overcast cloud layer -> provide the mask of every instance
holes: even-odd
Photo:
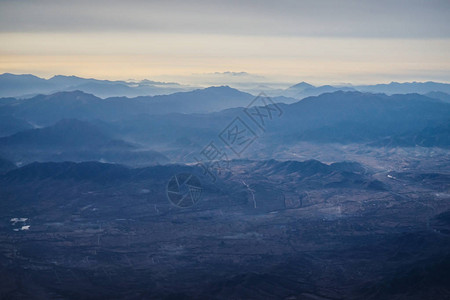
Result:
[[[3,1],[0,13],[0,30],[4,32],[31,31],[93,31],[138,30],[159,32],[270,35],[331,36],[358,37],[429,38],[450,37],[450,1],[444,0],[421,1],[415,0],[390,1],[241,1],[122,1],[30,1]]]

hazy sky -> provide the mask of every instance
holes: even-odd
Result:
[[[149,79],[195,83],[233,80],[278,81],[324,83],[358,83],[423,80],[450,81],[450,1],[244,1],[53,1],[0,1],[0,72],[31,73],[45,77],[60,74],[113,79]],[[230,72],[246,72],[250,74],[238,74]]]

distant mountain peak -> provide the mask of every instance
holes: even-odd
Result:
[[[221,86],[213,86],[205,88],[204,90],[237,90],[227,85],[223,85]]]
[[[314,86],[310,84],[303,81],[301,82],[296,84],[288,88],[291,89],[304,89],[302,90],[309,88],[314,88]]]
[[[83,78],[73,75],[54,75],[54,76],[49,79],[49,80],[56,79],[64,78],[65,79],[83,79]]]
[[[1,77],[13,77],[18,78],[23,77],[36,78],[43,79],[32,74],[20,74],[6,73],[2,73],[4,74],[0,74]]]
[[[227,85],[222,85],[224,86],[213,86],[202,89],[200,89],[192,92],[209,92],[220,93],[224,95],[237,94],[248,94],[237,89],[231,87]]]
[[[45,97],[54,98],[63,98],[75,96],[77,97],[74,99],[79,99],[80,97],[87,98],[94,98],[99,99],[95,95],[81,91],[82,90],[74,90],[72,91],[65,91],[57,92],[47,96]]]

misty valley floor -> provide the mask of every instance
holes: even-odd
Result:
[[[203,178],[204,194],[195,207],[180,209],[170,205],[165,193],[165,183],[175,172],[199,172],[193,167],[174,165],[134,169],[99,163],[46,163],[34,164],[9,172],[0,179],[2,198],[10,201],[2,202],[0,235],[1,298],[13,299],[36,298],[83,298],[236,299],[444,299],[449,297],[450,229],[448,178],[446,174],[413,172],[395,173],[370,173],[354,164],[325,165],[317,161],[298,162],[252,161],[232,161],[229,172],[214,184]],[[10,222],[14,217],[30,219],[24,222]],[[101,175],[82,176],[87,169]],[[256,210],[248,186],[256,198]],[[21,228],[22,223],[30,225],[28,230]]]

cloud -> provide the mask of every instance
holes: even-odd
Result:
[[[233,76],[233,77],[237,76],[241,77],[242,76],[247,77],[245,76],[250,76],[250,74],[246,72],[236,72],[227,71],[223,72],[215,72],[212,74],[216,75],[220,75]]]
[[[347,37],[432,38],[450,38],[450,1],[444,0],[354,1],[319,1],[315,0],[299,1],[286,0],[278,1],[262,0],[258,1],[242,0],[220,1],[216,0],[200,1],[85,1],[36,1],[25,0],[21,1],[0,1],[0,30],[4,32],[78,32],[133,31],[170,33],[264,35]]]
[[[195,73],[183,76],[179,76],[178,79],[183,82],[188,82],[199,85],[225,85],[234,84],[255,83],[264,81],[267,81],[267,78],[261,75],[242,71],[237,72],[235,71],[227,71],[221,72],[217,71],[213,72]]]

